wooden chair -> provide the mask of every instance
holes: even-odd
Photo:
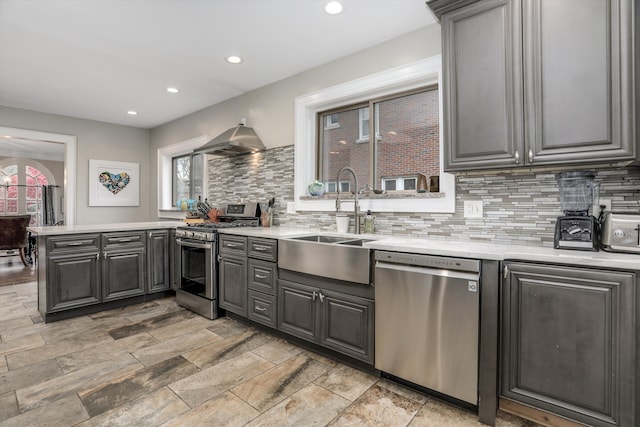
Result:
[[[16,250],[18,251],[22,262],[25,266],[29,266],[27,259],[27,250],[29,234],[27,230],[31,219],[31,215],[18,215],[14,216],[0,216],[0,250],[4,250],[11,251]]]

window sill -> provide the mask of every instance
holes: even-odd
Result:
[[[445,193],[441,192],[426,192],[422,193],[414,192],[386,192],[382,194],[376,194],[372,192],[371,193],[359,194],[358,196],[358,200],[379,199],[385,200],[390,199],[436,199],[445,197]],[[301,196],[300,200],[310,201],[317,200],[335,200],[337,197],[337,193],[333,192],[334,193],[326,193],[321,196]],[[340,200],[351,201],[355,199],[353,193],[344,193],[340,192]]]

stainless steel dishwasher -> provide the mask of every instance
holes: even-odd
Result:
[[[386,373],[474,405],[478,404],[478,366],[480,261],[476,260],[380,251],[375,251],[375,302],[376,306],[375,325],[375,367]]]

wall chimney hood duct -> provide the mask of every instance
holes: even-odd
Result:
[[[265,150],[266,148],[252,128],[244,126],[242,123],[226,131],[200,147],[193,151],[197,154],[212,154],[217,155],[232,156],[253,153]]]

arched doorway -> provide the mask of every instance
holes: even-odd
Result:
[[[35,141],[60,143],[64,144],[65,149],[64,160],[64,176],[61,182],[57,183],[63,188],[64,198],[64,223],[67,225],[74,225],[76,212],[76,151],[77,139],[75,136],[16,128],[0,126],[0,137],[9,138],[18,138]]]
[[[0,215],[28,214],[32,215],[30,226],[43,226],[43,186],[56,184],[54,176],[48,168],[36,160],[21,158],[11,158],[0,161],[0,204]]]

